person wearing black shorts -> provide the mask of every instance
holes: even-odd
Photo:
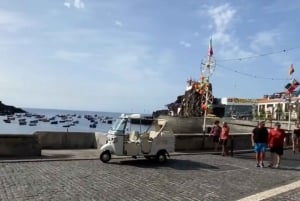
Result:
[[[269,146],[271,154],[271,162],[269,166],[269,167],[273,167],[278,168],[280,164],[281,157],[283,154],[283,149],[286,136],[285,131],[279,127],[281,127],[281,126],[279,122],[276,122],[275,124],[275,128],[270,129],[269,134]]]
[[[256,161],[257,162],[256,167],[260,167],[263,168],[264,166],[265,153],[267,149],[268,135],[268,131],[266,127],[265,128],[265,123],[266,122],[262,121],[258,123],[258,126],[253,129],[251,137],[252,145],[254,148],[255,155]]]

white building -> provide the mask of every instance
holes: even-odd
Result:
[[[280,98],[269,98],[257,99],[256,108],[256,115],[263,118],[270,118],[278,120],[287,120],[289,119],[289,115],[291,115],[291,120],[297,120],[300,112],[300,106],[299,104],[300,98],[299,96],[297,97],[293,97],[289,100],[284,99]]]

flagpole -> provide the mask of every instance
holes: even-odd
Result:
[[[202,129],[204,136],[206,131],[206,126],[207,114],[208,106],[209,92],[210,88],[209,79],[213,72],[215,67],[216,62],[215,61],[213,57],[212,38],[210,38],[208,52],[208,56],[203,59],[201,65],[201,75],[207,79],[206,84],[207,85],[205,88],[205,99],[204,106],[206,106],[202,109],[204,109],[203,122]],[[204,144],[204,140],[203,138],[203,142]],[[202,102],[201,104],[203,104]]]
[[[288,88],[289,93],[287,94],[289,95],[288,98],[288,108],[289,106],[288,110],[289,108],[288,113],[288,132],[290,132],[291,128],[291,106],[292,92],[294,91],[289,91],[289,90]],[[293,64],[291,64],[289,69],[289,73],[292,84],[292,88],[293,87],[295,87],[295,90],[297,86],[296,87],[294,85],[293,80],[294,68]]]
[[[291,94],[289,94],[289,99],[288,97],[289,105],[288,103],[289,108],[288,121],[288,132],[290,132],[291,128]]]
[[[206,125],[207,111],[208,97],[208,90],[210,89],[206,89],[205,100],[205,105],[206,107],[204,111],[203,127],[203,133],[207,132],[206,131]],[[209,75],[207,78],[208,84],[209,82]]]

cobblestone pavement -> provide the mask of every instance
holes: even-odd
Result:
[[[26,162],[0,163],[0,201],[12,200],[16,201],[23,200],[85,200],[114,200],[118,201],[123,200],[127,201],[150,200],[170,200],[179,201],[206,200],[210,201],[215,200],[237,200],[249,196],[253,194],[296,181],[300,179],[300,154],[285,156],[280,169],[260,168],[256,168],[253,154],[240,154],[233,157],[224,157],[217,155],[212,155],[205,154],[201,155],[187,155],[173,156],[166,164],[162,165],[157,164],[152,161],[144,159],[133,159],[129,158],[115,159],[108,164],[104,164],[98,160],[49,161],[47,162]],[[267,199],[268,200],[299,200],[299,188]]]
[[[297,189],[284,193],[280,194],[280,195],[269,198],[267,199],[262,200],[264,201],[284,201],[282,200],[296,201],[300,199],[300,188],[297,188]]]

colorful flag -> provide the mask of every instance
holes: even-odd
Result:
[[[287,89],[289,89],[291,87],[291,83],[289,83],[284,87]]]
[[[209,44],[208,52],[208,56],[211,57],[213,56],[213,50],[212,43],[212,39],[211,37]]]
[[[291,83],[287,89],[289,93],[293,93],[300,84],[296,79],[293,79],[292,83]]]
[[[296,79],[293,79],[292,84],[292,86],[298,87],[300,84]]]
[[[294,72],[294,68],[293,64],[291,64],[289,70],[289,75],[291,76]]]

